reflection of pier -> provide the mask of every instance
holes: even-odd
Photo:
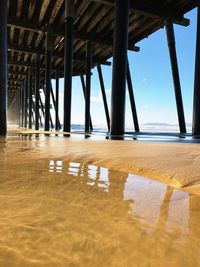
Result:
[[[126,231],[133,229],[129,242],[137,242],[138,235],[138,231],[143,238],[144,245],[140,244],[140,248],[146,245],[149,249],[150,259],[153,254],[153,260],[158,257],[161,261],[167,257],[166,250],[171,250],[170,255],[170,259],[176,261],[180,257],[182,261],[187,262],[188,266],[192,262],[197,267],[200,240],[200,234],[197,224],[200,220],[198,212],[199,208],[199,198],[177,189],[170,188],[165,184],[141,177],[121,172],[117,172],[93,165],[89,165],[82,163],[73,162],[69,163],[60,161],[50,161],[49,170],[53,174],[57,173],[56,177],[59,181],[59,176],[65,177],[73,182],[69,185],[76,184],[80,184],[79,191],[89,192],[89,196],[90,206],[96,205],[96,196],[98,199],[98,206],[100,207],[102,202],[102,209],[104,209],[105,217],[108,216],[107,211],[111,212],[112,220],[117,223],[114,228],[118,229],[121,220],[124,224],[125,217],[129,227]],[[135,227],[141,229],[134,233]],[[132,249],[138,251],[134,244]],[[187,252],[192,256],[189,260]],[[181,266],[180,263],[177,262],[177,266]]]
[[[59,174],[66,175],[67,180],[76,177],[76,182],[85,187],[95,188],[100,192],[104,192],[107,194],[102,196],[102,198],[107,196],[114,203],[114,201],[127,203],[127,211],[132,219],[137,221],[145,231],[149,234],[161,235],[164,234],[170,238],[176,234],[174,244],[178,246],[185,246],[189,237],[190,228],[190,224],[193,219],[193,212],[190,214],[193,204],[189,194],[180,190],[173,189],[164,184],[138,176],[121,172],[110,171],[106,168],[100,167],[99,166],[83,164],[75,162],[65,163],[59,160],[51,160],[49,164],[49,172],[58,174],[57,178],[59,179]]]
[[[85,185],[92,186],[99,188],[101,188],[105,192],[109,192],[110,182],[108,177],[109,173],[107,168],[99,167],[98,167],[94,165],[88,165],[84,166],[84,164],[70,162],[70,163],[63,166],[63,165],[62,161],[52,161],[54,160],[50,161],[49,170],[50,172],[55,173],[53,172],[60,173],[65,172],[71,176],[74,176],[80,178],[80,183],[84,183]]]

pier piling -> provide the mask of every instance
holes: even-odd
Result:
[[[196,50],[196,54],[195,73],[194,90],[194,94],[193,113],[193,134],[196,135],[200,135],[200,7],[198,7],[197,12],[197,31]]]
[[[72,85],[73,65],[73,35],[75,8],[74,4],[74,0],[65,0],[65,34],[64,39],[65,37],[64,45],[65,43],[64,51],[65,49],[64,58],[64,111],[63,128],[64,132],[70,132],[71,130],[71,107],[72,89]]]
[[[170,58],[172,71],[174,86],[176,101],[178,115],[178,119],[179,123],[180,133],[186,133],[186,128],[184,111],[183,104],[181,89],[181,86],[179,73],[177,56],[176,51],[176,46],[174,30],[173,24],[171,21],[167,20],[166,23],[166,31],[168,43]]]
[[[102,69],[100,64],[98,64],[97,67],[99,78],[101,90],[103,101],[104,107],[106,118],[108,130],[109,133],[110,130],[110,118],[108,106],[107,101],[106,95],[104,82],[103,78]]]
[[[7,131],[7,0],[1,0],[0,3],[0,36],[1,34],[0,43],[0,135],[6,135]]]
[[[29,129],[32,129],[32,88],[33,84],[32,79],[33,70],[31,66],[29,69],[29,99],[28,97],[29,103],[29,121],[28,126],[29,124]]]
[[[40,82],[40,58],[39,54],[36,54],[35,65],[35,130],[39,130],[39,98]]]
[[[86,43],[86,82],[85,99],[85,131],[86,133],[90,133],[91,132],[90,125],[90,104],[91,86],[91,73],[92,55],[92,48],[91,43],[92,42],[88,41]]]
[[[52,63],[51,64],[52,52],[52,48],[53,50],[52,43],[52,34],[51,32],[47,32],[46,35],[46,45],[45,70],[45,131],[49,131],[50,127],[49,123],[50,119],[50,99],[51,81]]]
[[[137,111],[135,101],[133,90],[133,86],[132,83],[130,70],[129,63],[127,65],[127,82],[129,94],[131,106],[132,113],[134,126],[135,128],[135,132],[140,132],[140,130],[138,120]]]
[[[117,0],[115,2],[115,19],[114,40],[114,44],[113,65],[112,86],[111,109],[111,136],[120,136],[124,134],[125,130],[125,109],[126,87],[127,63],[128,36],[129,14],[129,0],[125,1]]]
[[[61,128],[60,122],[59,119],[59,75],[57,70],[56,75],[56,88],[55,92],[56,90],[55,103],[55,128],[56,130],[60,130]]]

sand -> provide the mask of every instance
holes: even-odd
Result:
[[[198,145],[190,144],[150,143],[130,141],[118,141],[98,140],[94,138],[85,140],[83,136],[77,135],[67,138],[41,135],[38,137],[17,135],[13,133],[5,139],[0,139],[0,230],[0,267],[65,267],[69,266],[100,267],[158,267],[200,267],[200,233],[199,229],[200,217],[200,202],[198,182],[198,152]],[[146,177],[135,175],[137,173]],[[185,185],[183,189],[178,188]],[[188,192],[192,190],[195,194]]]
[[[52,156],[59,157],[67,156],[74,160],[78,160],[84,158],[87,163],[99,164],[113,170],[124,171],[151,178],[158,180],[176,188],[185,188],[183,189],[194,193],[200,195],[200,145],[193,143],[159,142],[147,142],[128,140],[130,141],[118,141],[102,140],[93,138],[85,140],[82,135],[75,134],[70,138],[57,138],[57,147],[54,146],[54,142],[50,141],[57,137],[52,137],[47,141],[48,151]],[[28,131],[18,131],[24,133]]]

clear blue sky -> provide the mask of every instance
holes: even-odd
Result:
[[[131,69],[135,97],[138,113],[139,124],[154,122],[176,124],[178,123],[171,69],[167,45],[165,29],[162,29],[137,44],[140,48],[140,53],[129,52],[129,61]],[[190,27],[175,26],[176,41],[183,98],[186,120],[187,124],[192,122],[192,114],[193,94],[196,36],[196,9],[184,16],[192,21]],[[92,79],[91,104],[91,113],[93,124],[106,126],[106,120],[105,118],[99,82],[96,69],[94,69]],[[79,78],[73,78],[72,113],[72,123],[84,124],[84,101],[81,84]],[[110,107],[111,89],[112,71],[112,67],[104,66],[103,71],[104,78],[108,102]],[[126,127],[133,127],[132,118],[130,108],[128,93],[127,94],[126,103],[127,107],[126,112]],[[63,79],[60,82],[60,114],[61,122],[63,115]]]

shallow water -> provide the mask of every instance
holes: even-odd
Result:
[[[191,267],[200,266],[200,197],[172,188],[162,183],[128,173],[109,170],[103,166],[99,166],[84,163],[85,159],[77,161],[72,161],[66,158],[52,157],[52,153],[48,156],[48,152],[43,159],[41,148],[45,149],[44,139],[38,140],[26,137],[13,137],[6,140],[0,140],[0,237],[0,266],[57,266],[134,266],[139,267],[156,266],[170,266]]]

